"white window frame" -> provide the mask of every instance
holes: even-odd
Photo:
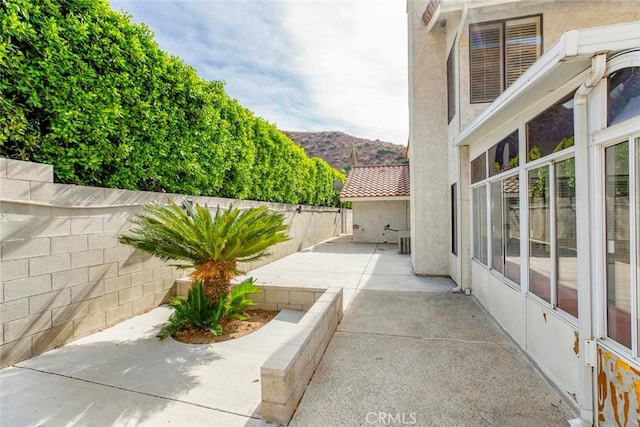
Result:
[[[640,128],[640,115],[607,128],[607,104],[608,100],[607,81],[610,74],[623,68],[640,66],[640,52],[635,51],[616,56],[608,61],[606,75],[595,89],[591,102],[598,107],[593,109],[590,119],[597,125],[591,137],[590,148],[593,155],[591,164],[593,172],[597,175],[590,190],[597,200],[601,201],[594,211],[595,217],[593,223],[595,228],[594,239],[594,274],[591,278],[596,285],[594,306],[596,337],[608,348],[622,355],[631,356],[636,363],[640,363],[640,344],[638,314],[640,310],[640,287],[639,276],[640,260],[638,256],[640,242],[637,241],[638,222],[635,210],[637,202],[640,171],[634,157],[640,155]],[[631,349],[608,337],[607,312],[607,271],[606,266],[607,252],[605,188],[605,149],[623,142],[629,142],[629,186],[630,249]]]
[[[550,274],[550,302],[548,302],[531,291],[529,277],[530,262],[529,253],[529,201],[528,196],[524,204],[521,200],[521,208],[525,204],[527,213],[527,223],[524,225],[527,230],[527,239],[525,243],[527,247],[526,260],[526,281],[527,287],[526,292],[527,296],[542,305],[550,308],[564,319],[570,323],[577,326],[578,319],[558,306],[557,283],[558,270],[557,265],[558,261],[557,252],[557,234],[555,164],[573,158],[575,159],[575,146],[574,146],[546,156],[540,159],[527,163],[524,169],[526,180],[526,185],[528,189],[528,172],[545,166],[549,168],[550,214],[550,259],[551,263]],[[524,278],[520,278],[524,284]]]
[[[469,89],[470,103],[475,104],[488,103],[494,101],[511,83],[508,82],[507,71],[508,56],[507,49],[507,27],[511,26],[531,23],[535,23],[538,27],[537,37],[540,41],[536,45],[537,49],[536,60],[543,54],[543,14],[537,14],[494,21],[473,23],[469,25]],[[497,64],[499,71],[499,92],[494,96],[474,97],[473,88],[473,80],[472,39],[471,34],[474,29],[477,31],[494,29],[499,31],[499,64]]]
[[[512,177],[520,177],[520,165],[518,167],[505,171],[486,180],[487,189],[488,211],[487,213],[489,230],[492,231],[492,217],[493,213],[491,209],[492,193],[491,185],[497,182],[501,182]],[[507,285],[515,290],[520,291],[522,286],[523,279],[521,270],[520,273],[520,279],[521,285],[515,282],[506,276],[506,264],[504,264],[502,273],[494,268],[493,261],[493,240],[489,232],[488,247],[490,251],[488,254],[488,267],[491,273],[502,281]],[[520,215],[519,233],[520,235],[520,243],[522,246],[522,215]],[[524,261],[523,259],[522,250],[520,250],[520,270]],[[522,201],[520,196],[521,192],[518,193],[519,198],[520,210],[522,212]],[[504,217],[502,217],[502,230],[504,240]],[[504,213],[504,205],[502,205],[501,212]],[[522,182],[519,179],[519,185],[522,186]],[[504,203],[504,199],[501,197],[501,203]],[[504,241],[502,244],[504,250]]]
[[[636,169],[638,164],[633,160],[639,155],[640,131],[624,137],[615,138],[597,145],[597,149],[599,153],[600,167],[599,171],[601,195],[603,202],[599,214],[603,218],[600,222],[603,226],[598,230],[599,242],[598,258],[602,268],[598,283],[602,283],[600,311],[601,338],[609,345],[621,352],[627,354],[631,352],[632,357],[636,360],[640,359],[638,314],[640,302],[638,298],[639,294],[638,272],[640,261],[638,257],[638,246],[640,242],[636,241],[638,223],[635,210],[638,187],[637,181],[639,173]],[[607,148],[628,142],[629,156],[629,212],[630,226],[629,230],[630,240],[630,290],[631,310],[630,314],[631,324],[631,349],[608,337],[607,310],[608,297],[607,292],[607,271],[606,266],[607,258],[606,213],[605,152]]]

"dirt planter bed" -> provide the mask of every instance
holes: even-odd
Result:
[[[259,284],[263,292],[249,296],[256,302],[256,308],[270,310],[293,310],[306,312],[303,316],[291,316],[291,320],[299,330],[292,339],[280,346],[267,360],[262,366],[260,374],[261,384],[262,418],[266,421],[284,426],[289,422],[343,315],[343,294],[342,287],[319,288],[315,287],[290,287]],[[177,295],[185,295],[192,282],[188,279],[180,279],[177,284]],[[286,311],[277,316],[282,321]]]

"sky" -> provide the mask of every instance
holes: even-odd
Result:
[[[162,49],[194,67],[203,79],[224,81],[227,94],[281,130],[302,131],[340,131],[359,137],[406,145],[408,136],[407,53],[406,2],[402,0],[109,0],[112,9],[132,15],[134,23],[144,22],[155,34],[155,39]]]

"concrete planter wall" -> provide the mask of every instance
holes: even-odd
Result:
[[[279,286],[259,284],[262,292],[248,295],[255,303],[255,308],[270,310],[294,310],[307,312],[297,323],[299,330],[295,338],[278,348],[261,367],[262,419],[278,425],[286,425],[291,419],[300,400],[332,337],[343,314],[343,291],[341,287],[324,288]],[[177,294],[185,297],[192,285],[192,279],[185,278],[177,281]]]
[[[298,323],[300,332],[295,339],[277,349],[261,367],[261,382],[262,418],[267,421],[279,425],[287,425],[291,419],[332,337],[343,314],[343,293],[341,287],[332,287],[325,290]],[[288,296],[304,292],[304,288],[292,288]],[[311,288],[311,292],[317,293],[318,288]],[[268,298],[269,287],[264,287]]]
[[[350,224],[350,211],[337,212],[336,208],[302,207],[302,213],[296,213],[296,206],[282,204],[78,186],[53,183],[53,166],[0,158],[0,366],[7,366],[156,307],[175,292],[175,280],[186,273],[116,241],[118,236],[129,229],[129,218],[141,210],[142,205],[155,201],[173,200],[180,202],[187,198],[212,207],[233,205],[242,208],[265,205],[271,210],[285,213],[291,240],[273,248],[271,257],[258,263],[240,266],[245,272],[343,232],[345,223]]]

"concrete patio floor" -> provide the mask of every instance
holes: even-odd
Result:
[[[376,426],[393,425],[442,426],[564,426],[575,414],[471,296],[450,293],[454,283],[447,279],[417,277],[412,273],[409,255],[398,255],[396,245],[353,244],[347,236],[319,244],[250,272],[261,283],[289,286],[344,286],[345,314],[290,424],[294,426]],[[247,337],[210,346],[192,346],[171,341],[159,342],[154,335],[169,311],[161,307],[149,313],[0,371],[0,426],[130,426],[137,425],[224,426],[261,426],[259,367],[274,348],[287,339],[287,327],[275,320]]]

